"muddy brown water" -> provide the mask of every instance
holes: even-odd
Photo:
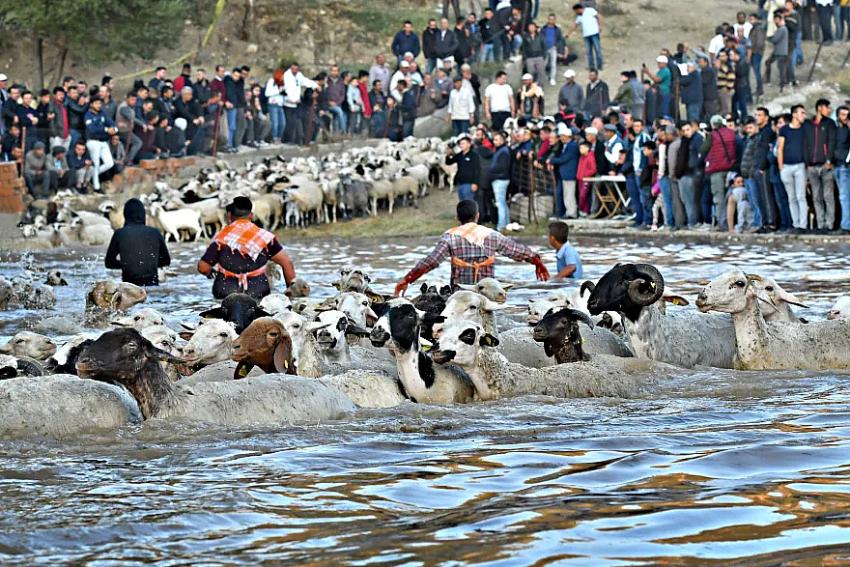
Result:
[[[264,429],[213,429],[153,422],[108,434],[61,442],[29,441],[0,442],[0,563],[306,564],[568,564],[583,565],[745,563],[770,564],[794,559],[809,564],[850,562],[850,379],[841,373],[759,373],[707,370],[662,384],[641,398],[561,400],[531,397],[451,407],[407,405],[390,410],[360,411],[338,422]],[[586,277],[597,278],[614,262],[648,261],[657,265],[673,288],[692,300],[702,283],[736,264],[754,273],[770,274],[811,306],[805,316],[821,319],[839,293],[847,293],[848,247],[736,246],[633,242],[620,239],[580,239]],[[387,289],[432,243],[428,240],[400,240],[393,242],[296,242],[289,246],[300,272],[321,296],[330,294],[334,267],[350,263],[369,269],[379,289]],[[0,341],[46,316],[81,317],[85,283],[106,274],[98,250],[36,252],[35,263],[63,271],[71,285],[58,289],[59,307],[48,312],[0,311]],[[163,286],[151,292],[148,304],[166,313],[172,325],[194,320],[194,312],[211,304],[208,281],[191,273],[201,246],[174,246],[175,268]],[[497,267],[501,278],[527,283],[533,268],[504,262]],[[19,273],[20,257],[0,253],[0,274]],[[541,290],[517,289],[509,301],[518,308]]]

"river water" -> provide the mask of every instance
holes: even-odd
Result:
[[[746,563],[769,565],[784,561],[850,563],[850,378],[835,373],[705,371],[668,381],[641,398],[560,400],[537,397],[451,407],[407,405],[390,410],[361,411],[339,422],[268,429],[202,429],[154,421],[110,434],[62,442],[28,441],[0,442],[0,563],[28,565],[43,563],[288,564],[567,564],[584,565]],[[838,293],[847,291],[848,247],[751,246],[634,242],[621,239],[579,239],[587,278],[599,278],[614,262],[647,261],[658,265],[671,288],[692,300],[702,283],[736,264],[753,273],[770,274],[810,305],[806,317],[822,318]],[[293,243],[289,247],[301,275],[311,282],[317,295],[329,295],[336,268],[350,263],[370,270],[378,289],[386,289],[431,245],[425,240],[400,240],[394,243],[356,242]],[[105,274],[97,251],[50,251],[34,255],[41,266],[61,269],[72,285],[59,289],[60,306],[53,312],[0,311],[0,341],[46,316],[81,317],[85,283]],[[148,304],[168,314],[171,324],[192,320],[200,307],[210,305],[208,281],[190,273],[201,246],[185,245],[174,249],[176,268],[162,288],[152,291]],[[504,262],[497,269],[503,279],[528,282],[533,268]],[[0,273],[15,275],[21,259],[2,254]],[[540,290],[517,289],[508,302],[519,307]]]

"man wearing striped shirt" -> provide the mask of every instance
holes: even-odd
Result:
[[[497,255],[505,256],[518,262],[526,262],[534,265],[537,279],[541,281],[548,281],[549,274],[539,255],[533,252],[530,248],[511,239],[494,230],[477,224],[479,216],[477,204],[471,200],[464,200],[457,205],[457,216],[460,226],[450,229],[443,234],[432,252],[414,267],[395,288],[395,295],[402,295],[409,285],[425,274],[437,268],[444,259],[450,258],[452,263],[451,284],[454,289],[459,284],[474,284],[486,277],[494,277],[494,264]]]

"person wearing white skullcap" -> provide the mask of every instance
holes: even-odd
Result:
[[[560,153],[549,158],[548,163],[557,168],[561,189],[560,194],[556,193],[556,217],[561,218],[576,218],[578,214],[576,187],[576,179],[579,157],[579,151],[578,144],[574,141],[571,129],[564,123],[559,123],[557,130],[562,145]]]
[[[558,98],[558,103],[566,105],[564,109],[579,112],[583,109],[584,95],[584,89],[575,82],[576,72],[571,69],[567,69],[564,73],[565,82],[559,91]]]
[[[668,66],[669,60],[667,56],[662,54],[657,57],[656,60],[658,71],[654,74],[649,68],[644,65],[641,70],[641,77],[647,77],[657,85],[660,99],[658,109],[658,116],[671,115],[671,99],[672,73]]]
[[[519,105],[518,114],[527,120],[540,117],[542,114],[544,93],[541,87],[535,82],[531,74],[527,73],[522,76],[522,84],[519,89],[518,97],[519,101]]]

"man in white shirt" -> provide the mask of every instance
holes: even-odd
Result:
[[[298,117],[297,108],[301,101],[302,88],[317,88],[318,84],[312,80],[305,77],[300,71],[300,65],[295,61],[283,75],[283,83],[284,99],[283,104],[285,116],[285,132],[284,137],[286,142],[300,145],[304,140],[303,121]]]
[[[736,22],[733,26],[735,32],[736,38],[740,35],[739,31],[743,31],[743,38],[748,38],[751,30],[753,26],[747,19],[747,15],[743,11],[739,11],[736,16]]]
[[[461,134],[468,133],[471,123],[474,119],[475,108],[474,95],[471,89],[463,88],[463,79],[457,76],[454,80],[454,87],[450,94],[447,110],[452,122],[452,128],[453,136],[458,136]]]
[[[715,30],[715,36],[711,39],[707,48],[713,62],[717,56],[720,51],[724,48],[724,30],[722,26],[717,26]]]
[[[389,94],[390,77],[390,73],[386,63],[385,54],[378,54],[375,58],[375,62],[370,69],[369,74],[369,85],[373,85],[376,80],[381,81],[382,90],[385,97]]]
[[[392,76],[390,80],[389,87],[389,91],[395,91],[399,80],[407,80],[407,76],[409,72],[410,65],[406,60],[402,60],[400,64],[399,68]]]
[[[602,24],[602,18],[595,8],[586,7],[580,3],[573,5],[573,10],[577,17],[575,23],[567,34],[567,38],[576,30],[579,25],[581,26],[587,54],[588,68],[602,71],[603,65],[600,36]]]
[[[503,71],[499,71],[495,78],[495,82],[487,86],[485,90],[484,97],[485,118],[491,121],[491,128],[493,132],[502,130],[506,120],[514,116],[516,110],[516,106],[513,89],[507,82],[507,73]]]

